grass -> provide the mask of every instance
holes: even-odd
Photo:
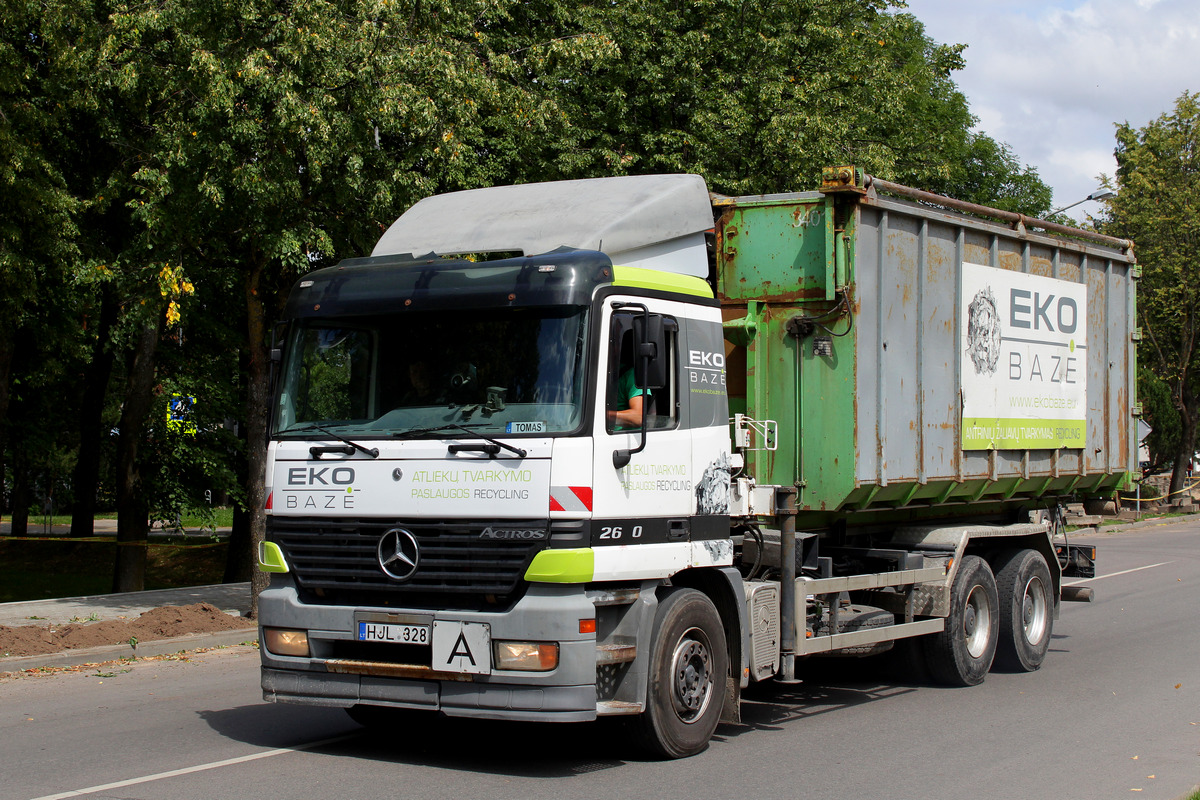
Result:
[[[197,514],[184,514],[181,519],[181,528],[188,530],[202,529],[211,524],[218,528],[227,528],[232,526],[233,509],[229,507],[215,507],[213,511],[213,519],[211,523],[207,518]],[[31,531],[49,525],[58,526],[71,525],[71,515],[57,515],[49,516],[38,514],[31,514],[29,518],[29,526]],[[117,518],[117,514],[113,512],[100,512],[95,515],[95,519],[112,520]],[[6,518],[11,522],[11,517]]]
[[[11,541],[0,537],[0,602],[7,602],[111,593],[116,544],[110,540],[82,541]],[[148,549],[145,589],[158,589],[213,584],[222,582],[228,546],[224,543],[206,546],[169,544],[171,540],[154,541]]]

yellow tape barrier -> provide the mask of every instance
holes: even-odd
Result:
[[[1166,499],[1174,495],[1192,491],[1196,486],[1200,485],[1200,478],[1194,478],[1191,484],[1175,492],[1155,497],[1151,497],[1141,496],[1140,498],[1136,495],[1120,495],[1121,499],[1125,500],[1146,502]]]

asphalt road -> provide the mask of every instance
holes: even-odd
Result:
[[[819,671],[801,663],[802,686],[755,688],[744,705],[744,726],[721,726],[711,748],[695,758],[665,763],[632,758],[616,725],[541,725],[417,720],[387,741],[365,733],[337,710],[263,704],[259,695],[257,651],[241,646],[176,661],[148,662],[0,681],[0,800],[60,797],[115,798],[528,798],[724,798],[736,796],[796,798],[1177,798],[1200,781],[1200,521],[1190,521],[1092,538],[1101,548],[1095,603],[1064,605],[1045,666],[1034,674],[993,674],[978,688],[950,689],[897,682],[873,663],[830,661]]]

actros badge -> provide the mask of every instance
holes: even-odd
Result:
[[[397,581],[405,581],[412,577],[417,570],[420,558],[418,542],[412,533],[403,528],[393,528],[384,533],[377,546],[377,561],[382,571],[390,578]]]

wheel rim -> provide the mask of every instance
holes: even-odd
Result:
[[[713,693],[712,658],[707,638],[698,628],[691,628],[682,635],[674,650],[672,661],[672,696],[674,709],[680,720],[689,724],[702,717],[710,702]]]
[[[1031,644],[1039,644],[1045,635],[1048,626],[1049,614],[1046,587],[1038,576],[1032,576],[1025,586],[1022,599],[1022,623],[1025,639]]]
[[[973,587],[968,597],[964,612],[963,624],[967,650],[972,658],[980,658],[986,651],[991,639],[991,610],[983,587],[978,585]]]

